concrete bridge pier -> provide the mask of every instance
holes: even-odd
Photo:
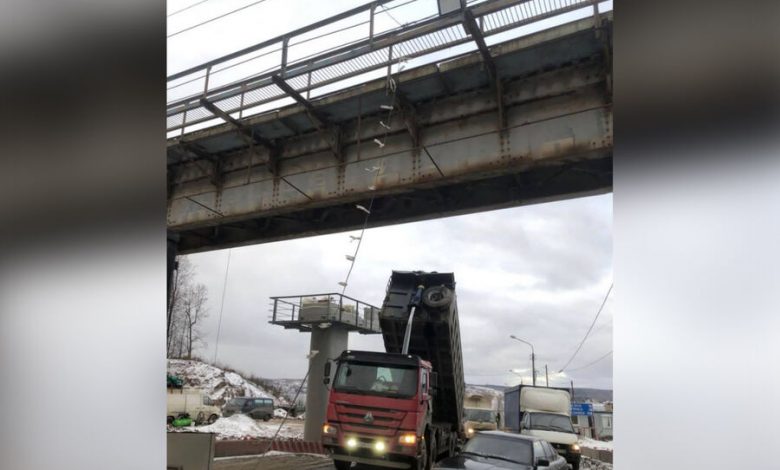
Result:
[[[325,365],[328,361],[336,358],[348,348],[348,336],[349,330],[344,326],[337,324],[332,324],[326,328],[321,328],[321,325],[313,325],[310,342],[309,374],[306,398],[306,405],[304,431],[304,441],[320,442],[322,426],[325,421],[329,387],[323,383]],[[331,379],[335,372],[335,368],[331,372]]]

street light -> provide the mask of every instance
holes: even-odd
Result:
[[[536,387],[536,379],[535,358],[535,354],[533,345],[531,343],[519,338],[514,335],[510,335],[510,338],[518,341],[528,345],[531,347],[532,353],[531,357],[532,361],[532,385]]]

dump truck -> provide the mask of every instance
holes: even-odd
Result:
[[[386,352],[344,351],[335,362],[336,370],[331,387],[321,441],[339,470],[348,469],[352,462],[390,468],[430,469],[439,456],[453,456],[462,437],[464,381],[454,275],[450,273],[411,271],[393,271],[379,315],[380,325]],[[330,383],[331,362],[325,366],[325,382]]]
[[[500,419],[496,403],[497,399],[493,395],[484,391],[472,389],[467,389],[464,401],[464,431],[466,438],[470,438],[477,432],[483,430],[498,430]]]
[[[549,442],[571,465],[572,470],[578,470],[580,465],[581,453],[576,432],[573,427],[571,419],[571,395],[568,389],[562,388],[525,386],[522,385],[505,390],[505,416],[507,427],[513,431],[542,438]]]

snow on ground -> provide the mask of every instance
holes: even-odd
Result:
[[[613,451],[613,442],[600,441],[589,438],[588,437],[580,436],[578,444],[582,447],[598,450],[606,450]]]
[[[274,410],[274,417],[279,418],[284,418],[288,415],[287,414],[286,410],[279,408],[278,408]]]
[[[269,438],[273,437],[279,427],[281,420],[274,420],[266,422],[261,421],[257,421],[245,415],[237,414],[226,418],[221,418],[212,424],[204,426],[191,426],[180,428],[177,431],[213,433],[216,434],[218,440],[235,439],[260,438]],[[278,438],[285,439],[303,439],[303,427],[301,421],[287,421],[278,433]]]
[[[581,459],[581,470],[613,470],[612,464],[593,459],[588,458],[583,456]]]
[[[203,389],[218,405],[224,404],[232,398],[237,397],[274,398],[277,404],[287,404],[286,399],[274,396],[264,388],[252,382],[233,372],[227,372],[222,369],[202,362],[191,360],[168,359],[168,373],[182,378],[186,386]]]

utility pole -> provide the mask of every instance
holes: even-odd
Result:
[[[545,368],[546,386],[549,387],[549,382],[548,367],[546,363]]]
[[[535,359],[535,355],[532,349],[532,357],[531,355],[532,363],[532,385],[535,386],[536,386],[536,378]]]

